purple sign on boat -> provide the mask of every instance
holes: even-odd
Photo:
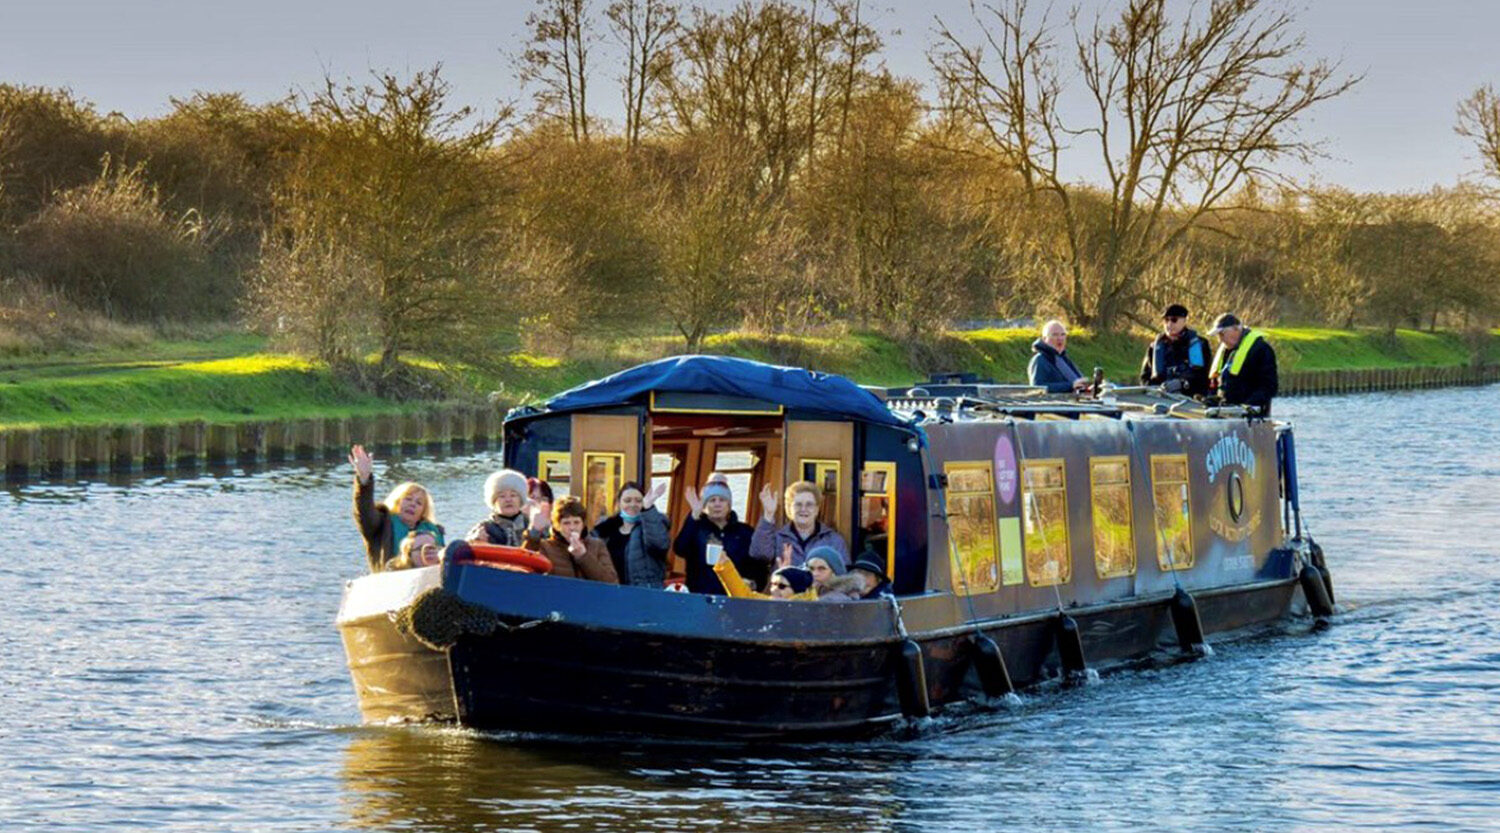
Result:
[[[994,453],[994,470],[1000,502],[1010,504],[1015,498],[1018,482],[1018,472],[1017,459],[1011,439],[1008,434],[1001,434],[996,442]]]

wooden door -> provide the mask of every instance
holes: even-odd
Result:
[[[616,500],[621,486],[626,482],[638,479],[640,470],[639,449],[641,430],[640,420],[634,416],[578,414],[572,417],[571,438],[571,493],[581,498],[587,508],[587,523],[591,526],[616,511]]]
[[[854,427],[852,423],[841,422],[787,420],[785,430],[785,453],[781,488],[796,480],[810,480],[823,492],[823,521],[843,535],[846,541],[852,542],[853,499],[855,490],[854,451]]]

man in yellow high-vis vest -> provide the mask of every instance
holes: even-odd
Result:
[[[1219,396],[1228,404],[1246,405],[1257,409],[1261,415],[1270,415],[1271,403],[1278,390],[1278,376],[1275,352],[1262,332],[1244,326],[1233,313],[1225,313],[1217,318],[1208,335],[1218,337],[1219,344],[1210,373],[1211,380],[1216,386]]]

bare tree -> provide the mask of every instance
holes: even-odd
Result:
[[[303,105],[315,134],[276,195],[272,229],[266,238],[251,311],[283,328],[323,330],[338,325],[344,339],[315,332],[312,340],[338,358],[372,346],[379,352],[377,390],[396,391],[403,371],[400,358],[414,350],[435,358],[479,359],[482,348],[475,334],[492,330],[497,323],[481,301],[495,295],[494,265],[499,243],[492,217],[495,191],[486,164],[499,121],[480,119],[468,108],[448,107],[449,88],[434,68],[406,80],[384,73],[365,85],[327,83]]]
[[[1492,84],[1487,84],[1477,89],[1459,105],[1456,132],[1474,141],[1480,153],[1484,170],[1490,177],[1500,179],[1500,98]]]
[[[1060,50],[1045,15],[1032,14],[1025,0],[1011,0],[1005,7],[971,6],[984,41],[971,45],[944,24],[931,59],[956,106],[985,132],[993,149],[1017,168],[1036,197],[1056,201],[1063,231],[1055,256],[1068,283],[1061,297],[1065,311],[1078,322],[1112,330],[1142,302],[1142,276],[1195,229],[1204,228],[1249,176],[1274,176],[1267,166],[1280,159],[1311,160],[1317,147],[1296,133],[1297,122],[1310,108],[1349,89],[1357,78],[1342,77],[1334,65],[1300,60],[1304,40],[1292,31],[1293,17],[1261,0],[1222,0],[1190,8],[1181,20],[1172,20],[1166,0],[1130,0],[1112,22],[1084,20],[1080,8],[1071,11],[1072,62],[1085,89],[1090,115],[1082,125],[1064,120],[1059,103],[1064,93]],[[1061,168],[1074,140],[1093,144],[1106,176],[1101,213],[1087,209],[1085,187]]]
[[[773,193],[784,194],[794,177],[803,172],[826,134],[837,91],[858,84],[864,63],[881,47],[876,34],[859,21],[846,0],[828,3],[832,18],[822,19],[817,3],[807,10],[784,0],[756,4],[744,0],[727,12],[719,13],[697,8],[677,41],[676,66],[664,85],[662,98],[674,131],[686,135],[711,134],[730,138],[747,146],[761,172],[761,186]],[[858,35],[847,34],[848,27],[858,27]],[[832,83],[842,74],[846,83]]]
[[[524,84],[540,84],[536,95],[537,115],[543,118],[560,120],[567,124],[574,141],[587,141],[589,137],[587,99],[588,55],[591,42],[591,0],[537,0],[537,7],[525,20],[531,34],[528,46],[521,56],[520,80]]]
[[[652,120],[648,106],[656,89],[671,71],[671,40],[678,29],[678,7],[669,0],[614,0],[605,11],[613,35],[627,54],[622,93],[625,110],[625,138],[628,147],[633,149],[638,145],[642,134]]]
[[[728,325],[740,317],[741,302],[752,288],[752,256],[769,219],[769,200],[755,191],[756,166],[723,138],[704,136],[683,143],[662,176],[660,201],[652,213],[652,226],[660,253],[661,291],[656,295],[691,353],[700,349],[706,336],[715,328]]]

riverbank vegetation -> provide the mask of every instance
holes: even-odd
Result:
[[[158,341],[78,353],[0,359],[0,428],[70,425],[158,424],[199,419],[219,423],[321,416],[348,416],[423,410],[429,404],[419,399],[393,403],[328,365],[297,356],[268,352],[269,342],[260,336],[223,335],[187,341]],[[813,367],[847,376],[863,384],[892,386],[913,383],[936,371],[966,370],[1002,383],[1022,383],[1034,333],[1027,329],[950,332],[934,340],[934,352],[915,355],[907,344],[873,332],[804,336],[727,333],[706,336],[704,350],[770,362]],[[569,360],[514,352],[481,367],[444,367],[418,361],[412,372],[428,384],[442,387],[448,396],[491,401],[500,408],[541,400],[559,391],[637,363],[673,354],[679,345],[676,336],[665,334],[646,337],[579,340]],[[1403,367],[1451,367],[1469,362],[1473,347],[1461,335],[1449,332],[1273,328],[1270,333],[1286,372]],[[1135,378],[1144,348],[1140,339],[1120,334],[1095,335],[1084,330],[1070,339],[1070,351],[1084,367],[1102,366],[1111,380],[1128,384]],[[1500,360],[1496,352],[1485,352],[1483,361]]]
[[[242,401],[205,380],[233,374],[209,360],[82,374],[53,391],[21,392],[44,375],[10,385],[0,419],[42,419],[81,384],[66,414],[105,413],[111,373],[145,381],[162,401],[124,399],[148,415],[183,402],[232,414],[297,407],[367,407],[496,390],[513,402],[637,359],[701,349],[807,364],[874,382],[902,382],[928,370],[966,369],[1008,380],[1024,362],[1030,334],[971,329],[975,322],[1062,317],[1095,333],[1101,359],[1077,341],[1082,360],[1123,378],[1164,303],[1186,302],[1200,327],[1222,309],[1277,331],[1288,362],[1464,363],[1484,356],[1500,307],[1500,215],[1485,182],[1412,194],[1362,194],[1291,180],[1279,171],[1323,152],[1306,134],[1306,116],[1358,80],[1304,49],[1289,12],[1271,0],[1234,0],[1181,10],[1163,0],[1124,1],[1104,16],[1051,13],[1020,0],[980,8],[973,19],[941,21],[928,50],[935,80],[926,88],[887,69],[879,18],[860,0],[744,2],[713,11],[666,0],[537,0],[517,68],[532,96],[512,107],[458,103],[438,69],[321,82],[279,101],[257,104],[231,92],[198,92],[173,102],[167,115],[134,121],[101,113],[70,91],[0,85],[0,348],[12,371],[73,351],[150,357],[185,336],[251,332],[275,357],[238,380],[265,379],[267,390]],[[1500,158],[1500,100],[1484,86],[1457,109],[1456,124],[1488,161]]]

